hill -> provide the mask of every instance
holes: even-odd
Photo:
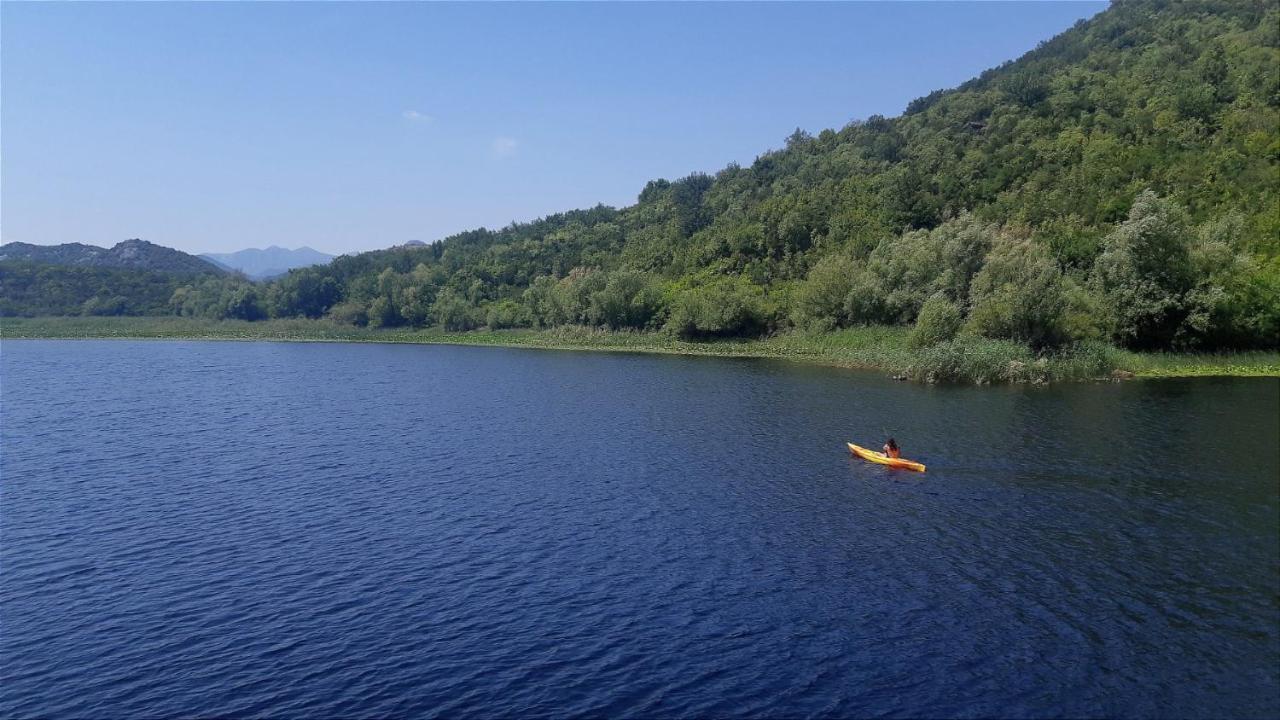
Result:
[[[0,316],[77,315],[154,315],[172,313],[171,299],[179,288],[195,283],[223,284],[227,272],[205,260],[182,252],[137,239],[120,242],[110,249],[76,243],[46,246],[15,242],[0,246]]]
[[[757,335],[790,327],[826,328],[874,324],[938,324],[937,335],[922,330],[920,343],[963,333],[1045,346],[1098,338],[1138,348],[1275,346],[1280,335],[1280,129],[1280,9],[1270,2],[1148,1],[1117,4],[1026,54],[963,85],[913,101],[898,118],[873,117],[814,135],[797,130],[780,150],[764,153],[749,167],[730,166],[715,174],[649,182],[633,207],[573,211],[502,229],[465,232],[424,248],[400,248],[338,259],[325,268],[295,272],[280,281],[271,315],[322,315],[370,325],[442,325],[453,328],[575,324],[666,329],[686,337]]]
[[[255,280],[267,279],[283,275],[292,269],[316,265],[325,265],[335,257],[304,246],[296,249],[289,249],[273,246],[263,249],[252,248],[230,253],[203,253],[200,257],[232,271],[238,271]]]
[[[219,267],[193,255],[138,239],[131,239],[119,243],[109,249],[77,243],[46,246],[17,242],[8,243],[0,246],[0,261],[21,261],[75,267],[115,268],[198,274],[223,272]]]

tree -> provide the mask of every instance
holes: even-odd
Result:
[[[1245,218],[1237,212],[1202,225],[1189,251],[1197,284],[1188,294],[1189,313],[1186,323],[1187,334],[1209,347],[1274,347],[1280,343],[1280,258],[1274,257],[1269,260],[1253,256],[1245,250]]]
[[[1066,340],[1064,325],[1066,302],[1062,273],[1046,248],[1030,240],[1018,239],[1005,235],[996,242],[982,269],[974,278],[970,291],[972,302],[968,326],[977,334],[992,338],[1016,340],[1039,348],[1057,345]]]
[[[468,230],[418,248],[404,246],[343,257],[254,288],[260,306],[275,317],[368,316],[379,296],[378,322],[424,325],[440,322],[432,308],[451,308],[454,325],[510,321],[508,300],[523,305],[527,321],[540,327],[587,323],[616,327],[671,325],[690,335],[752,335],[775,328],[784,314],[799,325],[828,328],[856,324],[911,325],[938,292],[963,315],[979,304],[976,321],[985,332],[1046,340],[1053,335],[1111,339],[1133,347],[1274,347],[1280,334],[1280,79],[1280,9],[1258,2],[1126,0],[1107,9],[1018,59],[911,104],[900,118],[875,116],[812,136],[800,131],[747,165],[647,184],[631,207],[578,209],[500,228]],[[0,253],[0,313],[41,314],[119,310],[139,314],[173,312],[207,318],[252,312],[241,291],[193,277],[102,268],[21,269]],[[981,303],[972,289],[1006,233],[1044,246],[1060,270],[1066,307],[1060,330],[1025,325],[1041,308],[1021,308],[1017,285],[996,278],[1020,273],[1053,284],[1045,258],[1002,249],[1001,264],[984,275]],[[1201,237],[1230,216],[1230,242]],[[628,271],[644,273],[647,290],[635,292]]]
[[[931,295],[952,285],[944,233],[916,230],[883,239],[869,257],[865,272],[859,273],[845,302],[845,311],[851,323],[907,324],[914,321],[922,305]]]
[[[759,334],[767,324],[764,314],[762,289],[740,278],[721,278],[705,285],[689,288],[680,292],[673,303],[670,318],[665,326],[668,331],[684,338],[703,338]]]
[[[593,324],[604,325],[614,329],[625,328],[645,328],[658,317],[662,309],[661,295],[647,274],[632,270],[621,270],[608,275],[604,287],[591,295],[586,313],[587,319]]]
[[[922,307],[908,340],[909,347],[920,348],[930,347],[954,338],[964,324],[964,319],[960,309],[943,294],[939,292],[929,298]]]
[[[1189,315],[1188,294],[1195,282],[1189,247],[1191,235],[1182,210],[1148,189],[1136,199],[1127,219],[1103,239],[1103,251],[1094,266],[1094,284],[1103,296],[1114,337],[1123,344],[1144,348],[1167,347],[1182,339],[1183,325]]]
[[[794,302],[793,319],[796,325],[819,330],[827,330],[848,325],[849,320],[845,302],[853,288],[858,271],[852,260],[842,254],[837,253],[821,258],[796,290]]]
[[[527,312],[525,308],[511,299],[506,299],[489,305],[486,315],[486,325],[493,330],[518,327],[527,327],[529,323]]]
[[[432,307],[431,314],[444,329],[451,331],[463,331],[478,328],[482,322],[482,317],[477,308],[473,307],[463,296],[450,288],[444,288],[439,293],[435,302]]]
[[[369,324],[370,319],[368,306],[357,300],[346,300],[331,307],[329,315],[335,322],[363,327]]]
[[[304,316],[311,318],[318,318],[324,315],[330,307],[341,299],[341,288],[336,278],[329,275],[326,268],[308,268],[304,270],[291,272],[280,281],[280,286],[272,316],[284,317]]]
[[[382,294],[373,299],[368,308],[367,314],[368,318],[367,322],[369,326],[374,328],[385,327],[393,327],[401,324],[401,318],[392,300]]]
[[[547,275],[543,275],[535,278],[522,295],[522,301],[528,310],[531,322],[537,327],[553,327],[567,322],[568,318],[562,311],[555,294],[557,282],[555,278]]]

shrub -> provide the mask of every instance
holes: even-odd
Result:
[[[699,338],[759,334],[766,325],[763,309],[763,290],[743,278],[733,278],[722,278],[710,284],[684,290],[676,295],[666,329],[676,335],[685,338]]]
[[[366,326],[369,322],[368,307],[362,302],[354,300],[347,300],[332,306],[329,313],[330,317],[336,322],[359,326]]]
[[[905,324],[913,321],[926,300],[949,283],[942,236],[921,230],[884,239],[869,256],[867,270],[856,278],[844,305],[851,322],[859,324]]]
[[[624,270],[609,274],[604,287],[591,295],[586,313],[588,320],[594,324],[607,326],[613,329],[630,328],[643,328],[650,325],[659,316],[663,309],[661,295],[647,274],[631,270]]]
[[[975,333],[989,338],[1014,340],[1037,347],[1053,346],[1061,343],[1066,335],[1063,320],[1066,304],[1062,274],[1048,250],[1029,240],[1020,240],[1004,236],[995,244],[982,269],[974,278],[970,292],[972,300],[969,325]]]
[[[935,293],[922,307],[915,325],[908,338],[908,346],[916,349],[933,346],[954,338],[963,324],[963,317],[958,307],[947,299],[943,293]]]
[[[378,296],[370,303],[368,311],[368,325],[372,328],[397,326],[402,323],[402,319],[394,303],[387,296]]]
[[[96,295],[83,302],[82,311],[83,315],[102,316],[117,316],[127,314],[128,299],[121,296],[114,296],[109,298]]]
[[[440,289],[430,315],[445,329],[451,331],[464,331],[474,329],[481,324],[481,313],[479,309],[473,306],[460,294],[450,288]]]
[[[796,288],[792,318],[797,326],[818,330],[828,330],[849,324],[845,302],[852,289],[857,271],[851,259],[839,254],[834,254],[821,258],[809,272],[805,280]]]
[[[507,299],[489,305],[486,314],[486,325],[492,329],[502,329],[518,327],[527,327],[529,323],[526,309],[512,300]]]

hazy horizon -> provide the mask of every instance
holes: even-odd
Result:
[[[256,4],[170,5],[3,4],[3,141],[0,242],[113,244],[134,237],[195,254],[277,246],[340,254],[438,238],[482,226],[493,228],[594,204],[629,206],[647,181],[749,163],[798,128],[814,133],[875,114],[897,116],[911,99],[966,80],[1024,52],[1106,7],[1105,2],[926,3],[643,5]]]

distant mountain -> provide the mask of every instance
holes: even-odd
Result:
[[[294,250],[273,246],[264,249],[251,248],[232,253],[204,253],[201,257],[222,267],[243,273],[252,279],[265,279],[285,274],[291,269],[326,264],[335,257],[304,246]]]
[[[45,246],[16,242],[0,245],[0,261],[22,261],[76,267],[122,268],[181,273],[217,274],[223,271],[221,267],[195,256],[139,239],[131,239],[119,243],[110,249],[78,243]]]

